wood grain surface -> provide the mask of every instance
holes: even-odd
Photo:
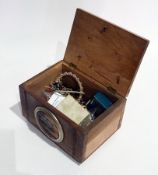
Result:
[[[113,24],[81,10],[78,9],[75,17],[72,29],[64,59],[67,63],[72,64],[76,66],[76,68],[98,81],[105,86],[111,86],[116,89],[119,94],[126,97],[129,91],[134,78],[140,64],[145,51],[147,47],[149,41],[134,34]]]
[[[121,28],[86,12],[78,9],[76,14],[64,59],[25,82],[19,86],[22,110],[23,114],[27,119],[31,123],[40,130],[35,120],[34,111],[37,106],[44,107],[52,112],[60,122],[64,132],[64,138],[62,142],[56,144],[77,161],[82,162],[86,159],[115,132],[120,128],[126,103],[126,98],[145,51],[148,44],[148,40],[144,39]],[[98,91],[105,93],[110,98],[113,103],[114,104],[99,116],[88,126],[84,128],[75,123],[62,113],[48,103],[47,100],[43,94],[44,88],[55,80],[60,74],[65,72],[72,72],[79,78],[83,85],[85,95],[83,98],[86,100],[90,98]]]

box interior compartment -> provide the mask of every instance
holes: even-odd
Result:
[[[80,80],[82,83],[85,94],[83,95],[83,99],[86,100],[87,100],[94,96],[94,94],[98,91],[102,92],[103,93],[110,99],[113,104],[111,107],[104,111],[106,112],[110,110],[112,106],[113,108],[117,102],[123,98],[117,94],[114,95],[107,90],[106,87],[103,86],[92,79],[88,77],[86,77],[83,73],[72,68],[67,64],[62,61],[58,63],[54,65],[48,69],[42,72],[36,76],[29,80],[25,83],[25,88],[32,94],[37,97],[45,103],[48,103],[46,97],[43,92],[44,92],[45,86],[46,86],[55,81],[58,76],[62,73],[67,72],[71,72],[77,76]],[[70,82],[68,78],[65,82],[68,85],[73,83],[74,82]],[[91,123],[93,123],[101,117],[99,116]]]

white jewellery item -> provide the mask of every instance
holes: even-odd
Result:
[[[66,116],[77,124],[81,125],[84,120],[88,117],[90,117],[90,114],[87,109],[86,109],[82,106],[80,105],[78,101],[74,99],[71,95],[69,95],[65,97],[56,107],[57,109],[66,115]]]
[[[62,103],[60,102],[66,98],[66,97],[61,94],[57,92],[55,92],[50,98],[48,101],[48,103],[55,107],[59,106],[58,105],[58,104]]]

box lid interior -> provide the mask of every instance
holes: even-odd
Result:
[[[116,90],[121,96],[126,97],[130,89],[135,76],[149,42],[149,41],[140,37],[117,26],[99,18],[84,11],[79,9],[77,9],[69,40],[65,54],[64,61],[71,65],[74,65],[75,68],[107,87],[111,87],[111,88]]]

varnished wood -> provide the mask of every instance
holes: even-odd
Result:
[[[88,13],[78,9],[74,21],[71,33],[67,47],[64,59],[67,63],[72,64],[76,66],[76,68],[98,81],[105,86],[110,86],[117,90],[118,93],[124,97],[126,97],[129,91],[134,78],[140,64],[143,56],[148,44],[148,40],[142,38],[115,25],[99,18]]]
[[[120,128],[123,116],[126,100],[126,96],[129,90],[148,43],[148,41],[133,34],[112,24],[81,10],[78,9],[77,11],[65,56],[63,60],[50,67],[19,86],[22,109],[23,114],[29,122],[39,129],[34,116],[34,111],[37,106],[45,107],[53,113],[59,121],[64,131],[64,138],[62,142],[56,144],[78,162],[82,162],[86,159],[102,144],[114,133]],[[84,99],[88,99],[94,95],[98,91],[105,93],[110,98],[113,103],[113,105],[93,121],[88,127],[84,128],[75,123],[62,113],[48,103],[43,94],[44,87],[52,82],[62,73],[70,71],[78,76],[82,82],[85,94]]]

